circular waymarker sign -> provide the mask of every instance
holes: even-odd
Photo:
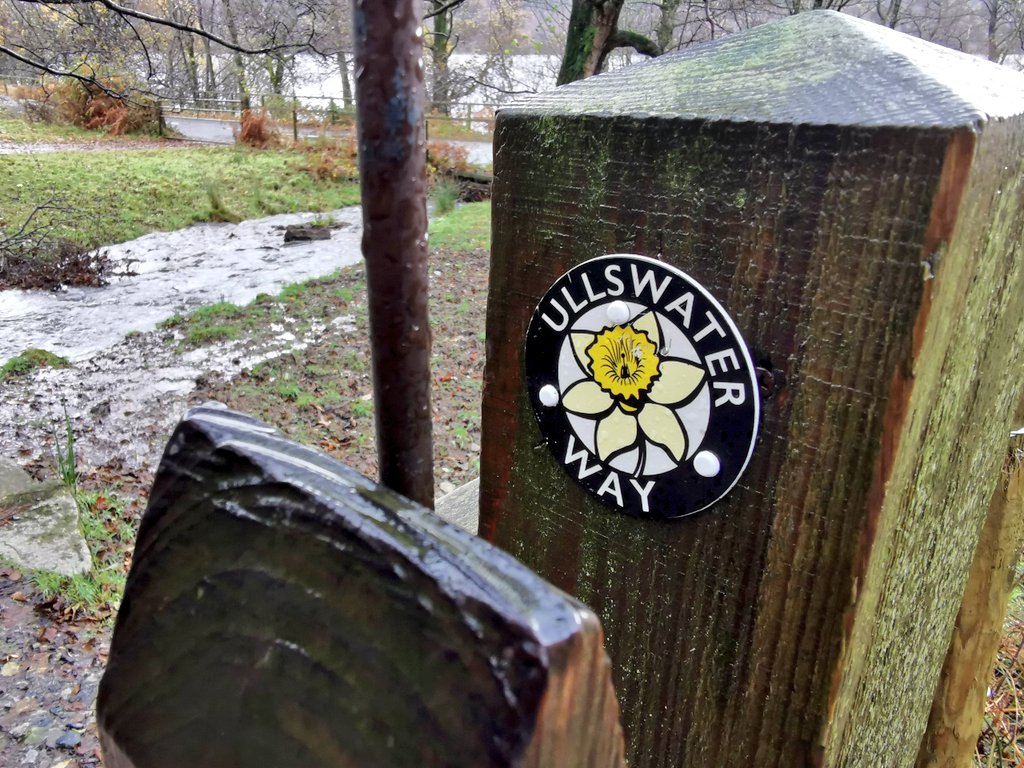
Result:
[[[651,258],[617,253],[581,263],[555,281],[535,310],[524,347],[528,392],[542,433],[555,458],[574,479],[609,506],[631,515],[655,518],[676,518],[699,512],[719,501],[734,487],[750,460],[759,421],[759,396],[755,369],[746,345],[730,316],[708,291],[679,269]]]

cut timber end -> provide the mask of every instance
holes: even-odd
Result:
[[[482,534],[597,611],[606,629],[633,768],[845,766],[913,767],[976,543],[996,484],[1024,361],[1024,185],[1024,78],[843,16],[811,13],[753,30],[688,53],[584,81],[500,114],[497,127],[481,492]],[[711,511],[675,523],[638,520],[613,513],[590,498],[543,445],[522,381],[522,344],[532,312],[548,287],[572,265],[609,253],[637,253],[670,261],[706,287],[732,314],[758,365],[782,371],[787,385],[764,406],[758,447],[736,490]],[[951,56],[963,70],[941,76],[928,64]]]
[[[113,768],[239,767],[460,766],[623,768],[621,731],[598,621],[588,609],[552,588],[506,554],[315,451],[290,442],[261,423],[222,408],[204,407],[189,412],[167,447],[141,528],[98,699],[98,718],[105,755]]]

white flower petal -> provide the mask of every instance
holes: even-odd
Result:
[[[649,399],[656,403],[664,405],[669,405],[681,402],[693,394],[704,380],[705,372],[702,367],[680,360],[671,360],[661,359],[659,368],[661,376],[654,384],[648,395]]]
[[[592,373],[590,357],[586,354],[586,349],[596,340],[596,334],[584,332],[572,332],[570,336],[572,347],[578,362],[584,372]]]
[[[660,349],[661,343],[660,331],[654,311],[648,311],[634,320],[631,325],[635,330],[644,331],[654,344],[656,349]]]
[[[611,456],[634,443],[638,435],[637,419],[615,408],[608,416],[600,420],[597,427],[596,440],[599,460],[605,461]]]
[[[613,406],[613,400],[609,394],[603,391],[595,381],[587,379],[574,384],[562,397],[562,405],[571,412],[583,415],[593,415],[603,413]]]
[[[643,408],[638,417],[639,424],[645,435],[653,442],[665,448],[672,456],[675,461],[681,461],[686,452],[686,437],[674,412],[665,406],[649,403]]]

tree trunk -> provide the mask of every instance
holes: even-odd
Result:
[[[267,73],[272,93],[276,95],[283,95],[284,80],[286,69],[286,62],[284,57],[278,56],[268,56],[264,63],[264,67]]]
[[[1002,9],[1000,0],[993,0],[985,6],[989,12],[987,23],[987,58],[991,61],[1000,62],[1003,57],[1003,52],[997,38],[1000,14]]]
[[[606,0],[602,3],[597,0],[573,0],[565,50],[557,81],[559,85],[586,78],[601,71],[609,50],[608,43],[616,31],[618,20],[624,0]]]
[[[452,29],[452,15],[449,11],[433,16],[433,36],[431,46],[431,53],[433,69],[432,86],[432,111],[443,114],[448,116],[450,110],[449,75],[448,62],[450,53],[449,48]],[[443,4],[436,0],[432,0],[433,10]]]
[[[197,101],[200,97],[199,88],[198,71],[198,67],[193,36],[178,33],[177,36],[185,66],[188,84],[193,100]]]
[[[250,94],[247,83],[244,58],[241,53],[236,50],[233,54],[233,58],[236,74],[240,104],[240,109],[244,111],[250,109]],[[229,38],[234,45],[240,45],[235,18],[230,5],[230,0],[223,0],[225,12],[225,19],[229,34]]]
[[[676,14],[682,0],[662,0],[658,25],[656,31],[656,41],[659,47],[663,51],[668,50],[672,43],[672,38],[676,20]]]
[[[352,97],[352,89],[348,66],[347,57],[344,51],[339,49],[337,53],[337,60],[338,68],[341,80],[343,99],[343,106],[347,109],[351,108],[353,100]]]
[[[207,98],[214,98],[216,95],[216,79],[214,70],[211,46],[209,39],[204,36],[201,39],[203,50],[204,66],[203,89],[203,95]],[[202,3],[198,0],[194,0],[193,5],[196,16],[196,25],[199,30],[205,30],[204,23]]]

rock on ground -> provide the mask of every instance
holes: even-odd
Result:
[[[66,488],[58,481],[35,483],[15,464],[0,459],[0,559],[10,561],[23,569],[52,571],[66,576],[87,573],[91,570],[91,557],[80,528],[76,502]]]

